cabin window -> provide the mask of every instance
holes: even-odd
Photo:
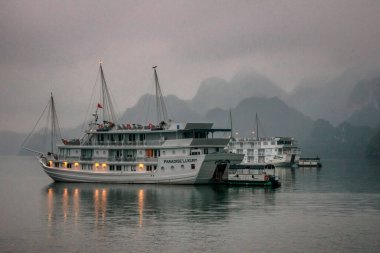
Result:
[[[219,152],[219,147],[216,147],[215,150],[217,152]]]
[[[191,169],[195,169],[195,164],[191,164]]]
[[[174,166],[172,164],[171,169],[174,170]]]
[[[183,169],[186,167],[182,164],[181,167]]]
[[[165,170],[164,166],[162,166],[161,169],[163,172]]]
[[[67,168],[72,168],[72,164],[70,163],[68,163],[67,166]]]
[[[174,155],[175,154],[175,150],[172,150],[172,154]]]
[[[114,171],[115,169],[114,165],[110,165],[109,168],[110,171]]]
[[[208,148],[205,148],[204,150],[204,154],[208,154]]]
[[[59,167],[59,163],[56,162],[55,165],[55,167]]]
[[[162,152],[164,156],[166,152],[164,151],[162,151]]]
[[[116,168],[117,171],[121,171],[122,170],[122,166],[121,165],[117,165]]]

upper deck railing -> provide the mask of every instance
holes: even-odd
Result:
[[[164,140],[146,140],[142,141],[89,141],[82,143],[69,143],[63,145],[65,146],[91,146],[160,146],[166,141]]]

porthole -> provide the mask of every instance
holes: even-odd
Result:
[[[172,164],[171,169],[174,170],[174,166]]]
[[[164,166],[162,166],[161,169],[163,172],[165,170]]]
[[[182,164],[181,167],[183,169],[186,167]]]

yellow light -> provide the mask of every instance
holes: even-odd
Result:
[[[68,163],[66,162],[64,162],[64,167],[66,168]]]
[[[80,163],[76,162],[75,161],[74,166],[78,167],[76,166],[79,166],[79,164]]]
[[[102,166],[104,168],[107,166],[106,163],[103,163]]]
[[[52,167],[53,165],[53,161],[49,161],[49,167]]]
[[[137,166],[140,168],[144,168],[144,164],[141,163]]]
[[[98,167],[99,165],[99,163],[95,163],[95,167]]]

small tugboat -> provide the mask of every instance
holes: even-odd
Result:
[[[228,170],[228,179],[227,183],[233,185],[249,185],[256,186],[275,187],[279,187],[281,184],[278,177],[275,176],[275,166],[271,164],[267,164],[245,165],[240,164],[238,165],[231,165]]]
[[[300,158],[298,164],[299,167],[315,167],[319,168],[323,166],[322,165],[320,161],[320,159],[318,156],[314,158]]]

